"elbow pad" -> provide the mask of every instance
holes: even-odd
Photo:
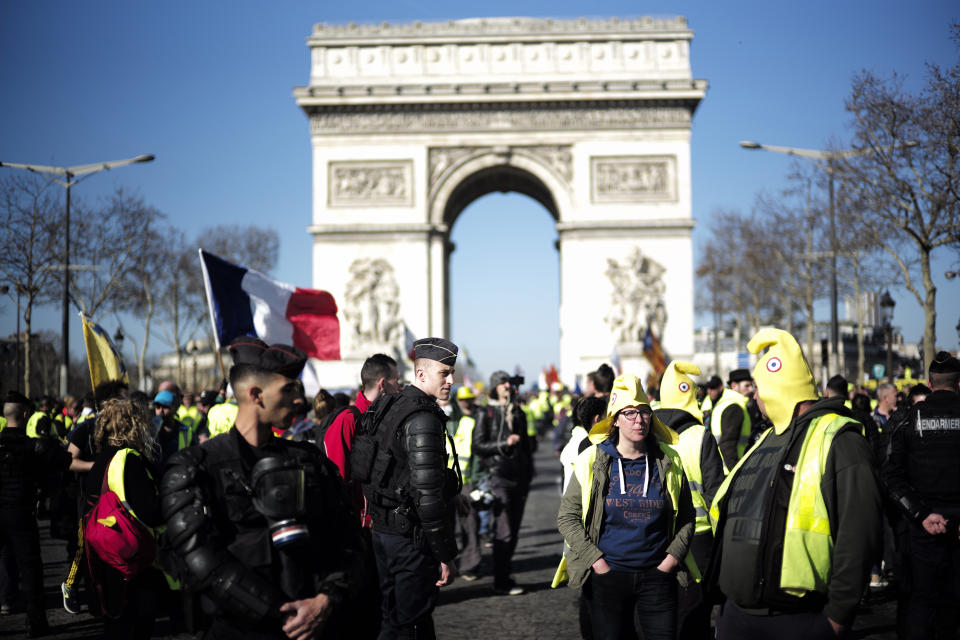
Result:
[[[226,616],[248,620],[259,621],[269,616],[278,617],[280,607],[286,599],[279,590],[254,572],[243,566],[238,562],[216,553],[208,548],[201,548],[186,555],[184,560],[191,574],[198,579],[198,587],[202,589],[211,597]]]
[[[207,514],[202,493],[196,483],[196,477],[199,463],[203,457],[202,452],[196,452],[191,448],[177,453],[171,460],[167,470],[162,479],[159,493],[161,513],[167,524],[166,537],[171,546],[181,555],[190,552],[198,546],[198,534],[207,524]]]

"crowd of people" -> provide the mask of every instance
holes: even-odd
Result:
[[[564,476],[557,525],[566,545],[552,585],[577,588],[582,638],[829,638],[849,632],[861,601],[870,590],[892,589],[898,600],[897,634],[902,637],[956,638],[960,592],[960,361],[942,351],[931,361],[927,382],[902,391],[887,383],[870,392],[836,375],[819,387],[797,341],[788,332],[764,328],[748,343],[757,365],[728,372],[726,383],[689,362],[672,361],[655,385],[603,365],[585,377],[582,394],[558,384],[521,395],[522,378],[496,370],[485,384],[453,384],[458,348],[443,338],[421,339],[414,344],[412,381],[403,385],[396,359],[381,353],[365,359],[353,397],[321,390],[310,402],[299,379],[307,357],[296,348],[243,337],[229,345],[233,365],[222,388],[190,395],[168,380],[150,394],[130,390],[121,382],[105,383],[81,400],[29,399],[14,390],[5,395],[0,435],[0,605],[4,616],[22,606],[31,638],[47,634],[37,516],[49,516],[52,537],[64,540],[70,570],[62,578],[63,607],[72,614],[86,610],[102,620],[104,637],[149,638],[159,615],[169,618],[172,632],[202,633],[208,638],[434,638],[433,614],[441,586],[490,574],[494,595],[521,596],[531,587],[515,580],[512,563],[535,468],[536,447],[551,445]]]

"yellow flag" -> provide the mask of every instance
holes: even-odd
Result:
[[[83,324],[83,330],[92,387],[95,389],[98,385],[108,381],[121,380],[128,383],[129,377],[119,352],[112,343],[107,333],[97,324],[80,313]]]

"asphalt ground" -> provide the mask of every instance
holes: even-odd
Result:
[[[494,595],[492,581],[492,550],[485,549],[480,578],[472,583],[459,579],[441,590],[438,609],[433,613],[439,638],[481,637],[497,640],[520,639],[575,639],[580,637],[577,610],[577,593],[566,586],[552,590],[549,585],[561,554],[562,540],[556,529],[556,517],[560,496],[560,465],[547,445],[536,454],[537,474],[531,488],[514,562],[514,575],[517,582],[526,589],[526,593],[518,596]],[[98,620],[88,614],[72,615],[63,610],[59,587],[68,570],[65,541],[49,539],[47,520],[40,521],[47,614],[53,632],[47,637],[57,639],[100,638],[102,628]],[[896,608],[892,589],[866,594],[850,638],[896,639],[894,628]],[[25,613],[0,617],[0,638],[25,638]],[[173,635],[168,620],[160,617],[156,624],[154,637],[175,640],[189,640],[192,636],[185,634]]]

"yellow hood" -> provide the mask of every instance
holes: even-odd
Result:
[[[758,354],[765,348],[770,347],[758,361],[753,372],[757,396],[763,403],[767,417],[772,421],[776,434],[781,434],[790,425],[796,405],[801,402],[820,399],[815,384],[814,377],[799,345],[791,334],[783,330],[772,328],[766,328],[759,331],[750,341],[747,346],[749,352]]]
[[[649,400],[643,390],[639,380],[635,375],[625,374],[617,377],[614,381],[606,412],[606,417],[595,424],[588,434],[590,441],[595,444],[603,441],[609,433],[612,418],[618,411],[629,406],[650,405]],[[661,442],[668,444],[677,444],[679,440],[678,434],[664,424],[654,415],[651,421],[651,433]]]
[[[700,375],[701,371],[697,365],[682,361],[672,361],[664,372],[660,387],[661,408],[679,409],[688,413],[701,423],[703,419],[702,412],[697,402],[697,386],[693,379],[687,374]]]

